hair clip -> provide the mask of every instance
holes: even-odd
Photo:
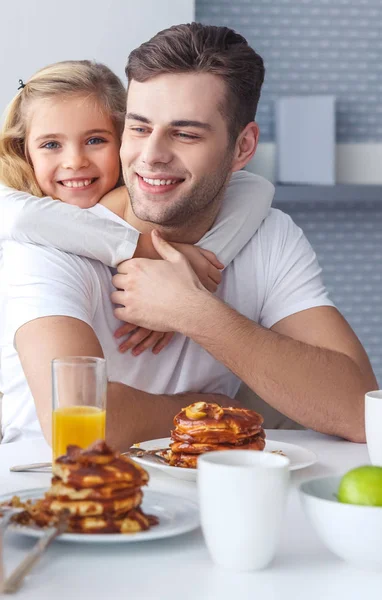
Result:
[[[22,79],[19,79],[19,87],[17,89],[19,90],[24,88],[25,86],[25,84],[24,84]]]

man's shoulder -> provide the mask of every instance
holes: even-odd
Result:
[[[268,239],[274,242],[279,239],[282,239],[294,233],[301,231],[288,214],[279,209],[270,208],[269,213],[253,236],[252,240],[263,242]]]

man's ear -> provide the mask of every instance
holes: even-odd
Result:
[[[243,168],[251,159],[255,153],[259,138],[259,128],[256,122],[253,121],[247,124],[247,125],[240,134],[236,142],[233,160],[233,171],[237,171]]]

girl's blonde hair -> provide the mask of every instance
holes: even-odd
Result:
[[[87,95],[95,97],[111,118],[118,134],[121,138],[123,130],[125,117],[126,91],[120,79],[106,66],[100,63],[86,60],[80,61],[66,61],[53,64],[41,69],[30,78],[13,99],[6,110],[3,127],[0,132],[0,182],[10,187],[42,197],[43,194],[36,180],[32,166],[28,158],[26,143],[28,110],[32,101],[66,95]]]

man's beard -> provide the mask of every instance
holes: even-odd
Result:
[[[232,158],[232,153],[227,154],[219,167],[219,169],[212,174],[206,175],[197,182],[194,185],[184,196],[180,196],[176,201],[167,206],[159,200],[155,204],[155,195],[148,206],[145,201],[140,200],[139,193],[143,193],[140,189],[137,194],[135,188],[129,181],[125,175],[126,186],[129,192],[132,210],[137,218],[143,221],[166,227],[182,227],[187,224],[191,224],[197,219],[199,223],[203,218],[213,212],[215,207],[220,205],[223,194],[231,174]]]

